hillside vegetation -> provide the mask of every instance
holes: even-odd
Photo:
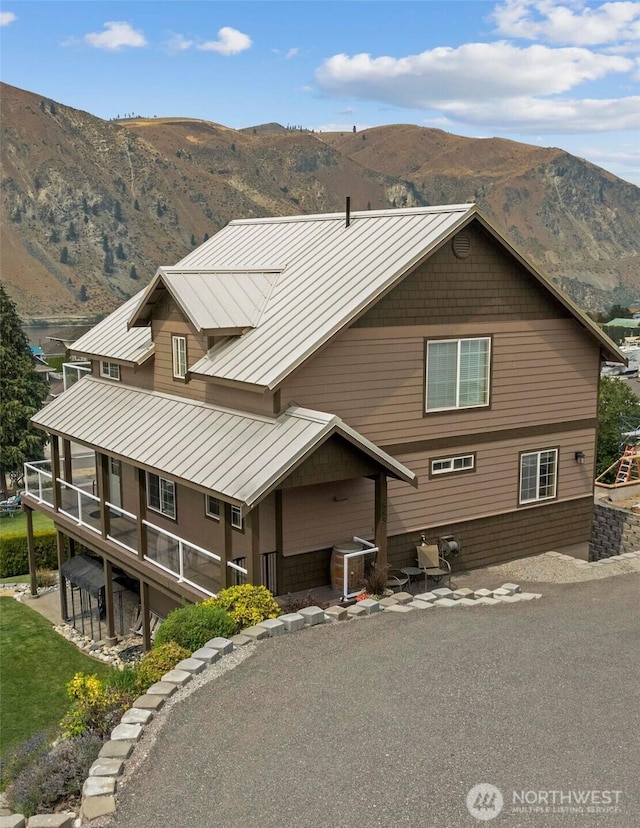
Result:
[[[2,233],[0,244],[2,279],[24,318],[105,314],[147,283],[159,265],[171,265],[234,218],[344,210],[345,196],[350,194],[354,210],[475,201],[510,239],[545,272],[557,280],[584,308],[597,309],[616,302],[633,303],[640,294],[640,189],[559,149],[547,149],[500,139],[471,139],[410,125],[385,126],[356,133],[315,133],[266,124],[237,131],[217,123],[178,117],[108,122],[63,104],[2,84]]]

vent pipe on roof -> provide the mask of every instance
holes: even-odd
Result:
[[[347,229],[350,225],[351,200],[349,195],[346,198],[346,208],[345,206],[346,214],[346,227]]]

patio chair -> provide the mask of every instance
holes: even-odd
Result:
[[[425,590],[427,586],[427,580],[430,576],[437,584],[444,578],[448,578],[448,585],[451,589],[451,566],[442,553],[437,542],[428,543],[424,540],[421,544],[416,546],[418,568],[424,572],[425,578]]]
[[[399,569],[390,569],[387,574],[387,588],[397,592],[402,591],[409,581],[409,577]]]

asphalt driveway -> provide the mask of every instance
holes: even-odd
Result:
[[[122,788],[113,828],[216,827],[226,828],[293,828],[317,826],[424,826],[461,828],[486,824],[471,815],[465,802],[470,788],[482,782],[499,787],[503,809],[488,825],[629,828],[640,824],[640,665],[640,574],[566,585],[545,585],[542,600],[497,607],[418,611],[317,628],[261,643],[256,654],[168,711],[147,758]],[[473,799],[480,815],[494,814],[497,806],[489,788]]]

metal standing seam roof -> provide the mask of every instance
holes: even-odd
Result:
[[[128,320],[137,309],[146,291],[142,290],[73,343],[71,349],[74,353],[89,356],[101,357],[105,359],[140,364],[146,360],[153,352],[153,345],[150,328],[144,328],[140,327],[129,330],[127,326]]]
[[[32,422],[39,427],[150,469],[208,490],[222,498],[251,508],[283,478],[293,466],[332,434],[339,434],[375,459],[395,477],[416,485],[417,479],[413,472],[333,415],[293,406],[276,418],[250,414],[183,398],[123,385],[113,381],[86,376],[34,416]]]
[[[286,265],[277,280],[258,327],[213,349],[189,369],[191,373],[272,388],[276,387],[290,372],[371,304],[412,266],[476,213],[475,204],[464,204],[441,207],[352,213],[348,228],[343,213],[309,216],[234,221],[178,263],[177,268],[237,269],[265,267],[267,263],[277,262]]]
[[[148,286],[136,311],[129,322],[129,327],[146,323],[152,312],[153,306],[152,298],[154,293],[163,284],[196,330],[202,333],[229,330],[241,332],[245,329],[256,327],[271,293],[279,271],[218,271],[163,267],[159,269],[155,277]]]

